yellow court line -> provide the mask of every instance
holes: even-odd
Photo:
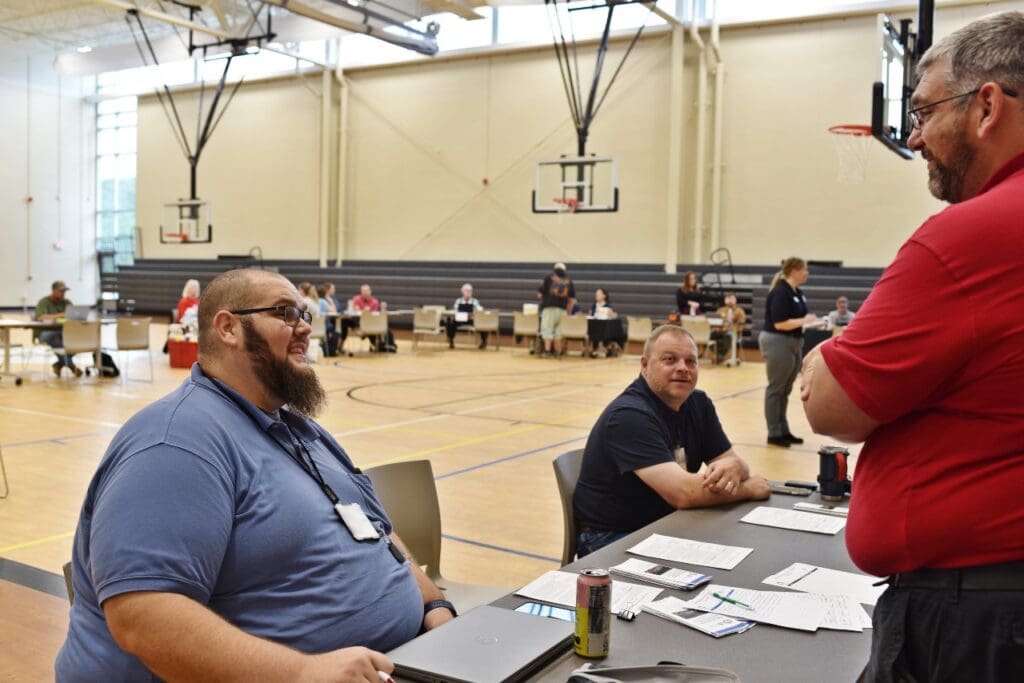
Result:
[[[561,425],[582,417],[593,415],[597,410],[575,414],[563,419],[539,425],[532,425],[481,436],[461,440],[454,443],[422,450],[409,454],[376,462],[372,466],[396,463],[425,456],[431,454],[511,436],[539,430],[554,425]]]
[[[0,554],[35,546],[66,539],[73,536],[74,532],[72,531],[33,540],[17,544],[4,547],[0,547]]]
[[[27,409],[0,406],[0,411],[5,412],[58,419],[68,421],[114,428],[120,428],[123,423],[108,422],[84,418],[78,418],[65,415]]]

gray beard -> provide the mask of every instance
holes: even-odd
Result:
[[[966,142],[966,136],[962,131],[956,141],[952,159],[948,165],[942,164],[933,156],[931,161],[934,167],[929,170],[929,190],[937,199],[951,203],[957,203],[964,200],[964,185],[967,172],[975,155],[974,150],[969,147]]]
[[[325,406],[327,398],[326,393],[313,369],[309,367],[298,368],[288,360],[280,360],[274,356],[266,340],[256,332],[255,327],[251,320],[243,318],[242,323],[246,336],[245,349],[253,363],[254,370],[267,392],[296,412],[308,417],[316,417]]]

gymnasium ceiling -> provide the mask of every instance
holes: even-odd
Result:
[[[267,13],[271,14],[273,31],[278,34],[277,43],[340,35],[342,31],[366,33],[420,52],[428,52],[433,39],[425,27],[409,30],[401,26],[410,20],[441,12],[450,12],[466,19],[480,18],[472,9],[487,5],[486,0],[189,0],[188,4],[202,7],[202,12],[190,19],[185,3],[172,0],[0,0],[0,47],[5,56],[68,52],[86,46],[95,50],[135,44],[126,19],[126,10],[133,8],[139,11],[151,39],[164,38],[185,30],[190,23],[208,29],[207,40],[238,38],[264,33]]]

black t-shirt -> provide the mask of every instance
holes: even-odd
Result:
[[[808,309],[805,296],[800,288],[792,289],[787,281],[782,279],[770,290],[766,302],[766,314],[763,330],[798,338],[803,338],[803,330],[801,326],[793,330],[785,331],[775,329],[774,324],[790,319],[803,317],[807,315]]]
[[[540,289],[540,292],[542,296],[541,309],[552,307],[565,309],[568,305],[568,300],[576,297],[574,286],[571,280],[567,277],[552,273],[546,277]]]
[[[723,430],[711,401],[704,392],[695,389],[678,412],[674,412],[650,390],[645,379],[641,375],[606,408],[594,426],[588,439],[573,500],[577,526],[602,531],[633,531],[668,514],[675,509],[635,474],[635,470],[675,460],[675,448],[684,447],[686,469],[694,474],[705,463],[726,452],[731,445]]]

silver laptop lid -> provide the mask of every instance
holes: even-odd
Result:
[[[85,321],[89,319],[91,307],[86,305],[69,305],[64,312],[64,315],[67,320],[80,321]]]
[[[522,680],[571,647],[574,626],[570,623],[491,606],[481,606],[387,653],[395,665],[395,676],[431,683],[510,683]]]

